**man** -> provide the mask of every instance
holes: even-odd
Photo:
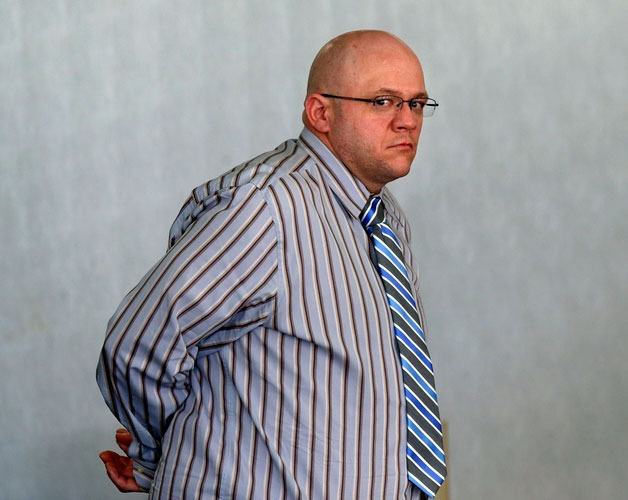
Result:
[[[121,490],[149,490],[151,498],[335,498],[423,498],[434,495],[446,475],[439,418],[429,356],[423,340],[422,317],[406,219],[384,184],[407,174],[415,156],[423,118],[438,105],[427,96],[421,65],[412,50],[398,38],[381,31],[359,31],[342,34],[325,45],[312,63],[303,113],[304,129],[298,140],[290,140],[195,189],[172,226],[168,252],[126,297],[110,321],[98,369],[98,382],[109,407],[129,432],[123,431],[116,438],[130,459],[108,451],[101,454],[111,478]]]

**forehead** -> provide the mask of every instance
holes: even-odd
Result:
[[[376,92],[384,90],[405,95],[413,95],[425,93],[425,86],[422,68],[417,58],[409,49],[395,46],[391,47],[375,47],[357,52],[347,68],[345,83],[350,91],[359,92]]]

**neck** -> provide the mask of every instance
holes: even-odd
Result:
[[[362,177],[357,170],[358,169],[353,168],[350,162],[346,162],[342,157],[335,149],[332,145],[327,134],[319,132],[306,123],[306,126],[310,132],[318,138],[330,151],[351,173],[356,179],[360,181],[369,192],[372,195],[379,195],[384,185],[382,184],[370,182]]]

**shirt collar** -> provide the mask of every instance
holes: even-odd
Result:
[[[368,190],[327,147],[325,144],[308,129],[304,128],[301,133],[299,139],[300,143],[308,150],[316,161],[322,168],[323,173],[333,192],[351,215],[358,218],[367,201],[371,195]]]

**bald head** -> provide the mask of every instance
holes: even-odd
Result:
[[[372,61],[387,57],[391,54],[402,54],[415,61],[419,65],[418,59],[412,50],[402,40],[387,32],[375,30],[360,30],[342,34],[331,40],[320,49],[311,66],[307,86],[307,94],[327,92],[345,92],[359,73],[364,62],[368,59]]]
[[[334,38],[321,49],[313,61],[308,81],[307,95],[304,101],[303,123],[349,170],[372,193],[377,193],[388,182],[407,174],[416,153],[422,125],[422,107],[411,107],[410,102],[420,98],[427,98],[423,73],[419,60],[412,50],[400,39],[386,32],[369,30],[349,32]],[[399,106],[393,107],[379,104],[375,106],[376,102],[391,103],[400,98],[404,101]]]

